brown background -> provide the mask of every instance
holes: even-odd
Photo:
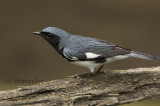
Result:
[[[30,85],[36,83],[36,81],[47,81],[56,79],[60,79],[74,74],[89,71],[88,69],[83,68],[75,66],[69,63],[60,57],[56,52],[45,40],[38,36],[32,34],[32,32],[37,31],[49,26],[53,26],[61,28],[71,33],[76,34],[104,39],[126,48],[130,48],[130,49],[160,56],[160,47],[159,49],[160,41],[160,1],[156,0],[132,0],[128,1],[112,0],[81,0],[77,1],[73,0],[29,0],[1,0],[0,7],[0,90],[4,90],[16,88],[21,85]],[[142,67],[147,67],[158,66],[160,62],[156,62],[137,59],[127,59],[111,63],[106,65],[104,68],[111,69],[124,69]],[[129,106],[140,105],[145,104],[145,106],[150,105],[158,106],[160,103],[157,99],[153,101],[148,101],[140,102],[136,104],[126,105]]]

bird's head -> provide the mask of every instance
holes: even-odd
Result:
[[[41,31],[37,32],[33,32],[33,34],[40,35],[41,36],[46,40],[53,46],[56,48],[57,48],[62,41],[63,40],[64,42],[67,38],[68,40],[69,35],[70,34],[65,31],[59,28],[55,27],[48,27],[46,28],[45,28]]]

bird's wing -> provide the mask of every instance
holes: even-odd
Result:
[[[86,47],[76,48],[77,49],[71,48],[64,48],[63,51],[63,55],[69,60],[92,60],[100,58],[107,58],[119,55],[122,55],[130,53],[130,50],[123,48],[117,46],[112,44],[98,44],[97,42],[97,44],[85,46]]]

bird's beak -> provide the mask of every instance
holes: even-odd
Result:
[[[40,35],[41,35],[41,32],[33,32],[33,34]]]

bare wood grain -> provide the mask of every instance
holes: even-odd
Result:
[[[22,87],[14,90],[4,91],[0,91],[0,106],[11,105],[48,105],[77,105],[102,105],[106,105],[110,106],[129,103],[142,100],[156,97],[160,96],[160,65],[159,67],[145,68],[141,68],[125,70],[106,70],[97,75],[83,78],[67,78],[60,80],[55,80],[42,83],[31,86]]]

